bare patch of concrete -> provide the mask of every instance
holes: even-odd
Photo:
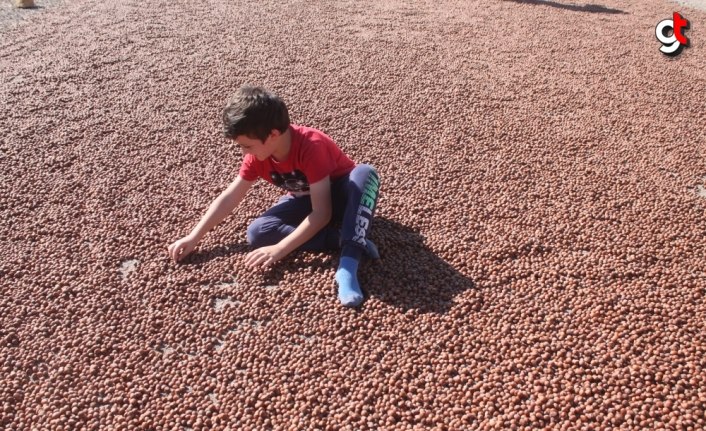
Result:
[[[229,282],[221,282],[215,285],[216,288],[223,288],[228,289],[237,287],[238,285],[237,281],[234,278],[233,281]]]
[[[266,322],[262,320],[251,320],[253,321],[246,322],[242,322],[240,326],[240,328],[244,328],[249,327],[256,331],[258,331],[262,329],[266,324]]]
[[[698,185],[696,188],[696,193],[698,196],[706,198],[706,187],[705,187],[702,185]]]
[[[681,6],[687,7],[704,11],[706,11],[706,0],[673,0],[672,3],[675,3]]]
[[[126,281],[129,275],[136,270],[137,266],[141,261],[134,259],[126,260],[121,263],[119,270],[123,281]]]
[[[164,344],[162,345],[161,345],[156,349],[155,350],[165,356],[167,356],[175,352],[175,349],[172,348]]]
[[[701,184],[697,184],[694,190],[695,194],[700,197],[706,198],[706,175],[701,178],[702,183]]]
[[[15,6],[15,0],[9,1],[0,1],[0,31],[5,31],[23,23],[27,24],[39,18],[40,15],[55,8],[63,4],[65,0],[46,0],[36,1],[34,7],[24,8],[19,8]]]
[[[220,312],[227,306],[235,306],[240,305],[240,301],[233,300],[233,298],[229,296],[228,297],[222,298],[214,298],[214,302],[213,307],[215,311]]]

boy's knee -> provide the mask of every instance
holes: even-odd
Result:
[[[258,239],[260,229],[259,226],[259,219],[257,219],[252,222],[248,225],[246,232],[246,240],[249,245],[253,245]]]
[[[251,222],[246,231],[246,237],[248,244],[254,247],[259,247],[263,246],[264,238],[268,232],[267,226],[267,220],[263,218],[257,218]]]
[[[267,217],[260,217],[251,222],[246,231],[246,239],[248,244],[256,248],[271,245],[278,241],[272,241],[271,237],[277,230],[279,224]]]
[[[360,164],[356,166],[351,174],[351,179],[356,183],[365,186],[372,185],[375,189],[379,188],[380,180],[377,172],[373,166],[368,164]]]
[[[375,169],[372,165],[368,164],[358,164],[354,169],[359,175],[364,176],[368,176],[372,175],[376,177],[378,177],[378,175]]]

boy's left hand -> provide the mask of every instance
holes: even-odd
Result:
[[[267,267],[273,264],[282,258],[280,249],[276,244],[271,246],[261,247],[247,254],[245,262],[248,266],[255,267]]]

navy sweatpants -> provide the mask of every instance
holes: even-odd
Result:
[[[379,177],[372,166],[365,164],[359,164],[348,174],[333,181],[331,185],[332,219],[330,223],[297,250],[320,251],[338,249],[344,245],[351,244],[365,251],[366,239],[370,231],[379,189]],[[286,194],[275,205],[253,221],[247,229],[247,242],[255,248],[276,244],[295,230],[298,226],[312,211],[310,195],[298,197]],[[341,224],[340,232],[336,225]]]

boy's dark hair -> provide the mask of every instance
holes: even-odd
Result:
[[[290,120],[287,108],[282,99],[262,87],[244,85],[232,96],[223,112],[224,136],[233,139],[240,135],[244,135],[254,139],[265,140],[274,128],[284,134],[290,124]]]

